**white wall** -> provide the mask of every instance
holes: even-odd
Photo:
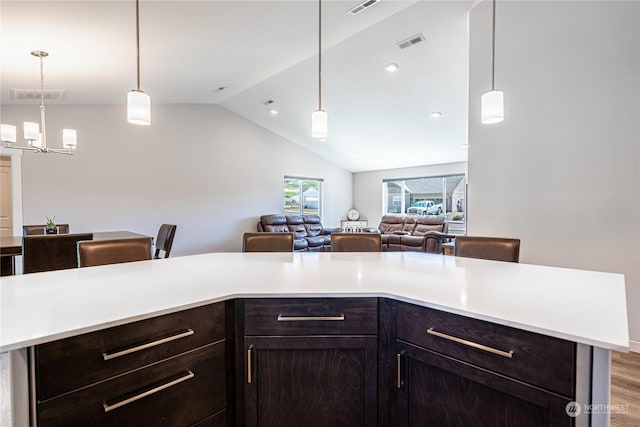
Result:
[[[338,226],[341,216],[350,208],[352,197],[352,174],[219,106],[209,105],[153,105],[152,125],[148,127],[128,125],[124,105],[80,106],[49,105],[47,111],[48,146],[61,147],[61,127],[75,127],[78,131],[78,150],[75,156],[23,154],[23,190],[24,224],[43,223],[46,216],[55,216],[58,223],[69,223],[72,232],[115,230],[128,230],[155,236],[161,223],[175,223],[178,227],[172,252],[175,256],[214,251],[240,251],[242,232],[255,230],[257,219],[263,214],[282,212],[284,175],[324,178],[324,226]],[[21,125],[24,120],[39,121],[37,106],[2,106],[2,122]]]
[[[467,165],[466,161],[465,162],[453,163],[394,169],[355,173],[353,177],[353,207],[357,209],[361,215],[361,219],[367,219],[370,227],[377,227],[383,214],[383,180],[392,179],[412,178],[444,175],[466,173]]]
[[[470,22],[470,97],[468,198],[469,202],[468,233],[476,235],[512,236],[521,238],[521,262],[584,269],[625,273],[631,338],[640,342],[640,2],[574,1],[535,2],[498,2],[496,15],[496,88],[505,91],[505,122],[494,125],[481,125],[479,108],[481,94],[490,88],[490,2],[483,2],[471,11]]]

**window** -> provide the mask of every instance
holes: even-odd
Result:
[[[322,189],[322,179],[317,179],[293,177],[284,176],[284,208],[283,210],[285,214],[316,214],[321,215]]]
[[[424,215],[444,215],[449,223],[449,232],[453,234],[464,234],[466,230],[466,180],[464,174],[442,176],[388,180],[383,181],[384,201],[384,208],[386,213],[406,214],[419,216]]]

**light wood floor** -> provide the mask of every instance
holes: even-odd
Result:
[[[613,407],[610,418],[612,427],[640,427],[640,353],[624,353],[612,352],[611,400],[611,405],[621,405],[617,407]]]

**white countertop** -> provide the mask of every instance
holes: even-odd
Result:
[[[611,350],[628,350],[629,343],[624,276],[617,274],[508,263],[407,252],[385,252],[379,253],[216,253],[0,278],[0,351],[9,351],[197,306],[238,297],[339,297],[356,296],[387,297]]]

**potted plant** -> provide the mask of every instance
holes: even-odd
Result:
[[[57,234],[57,229],[54,219],[55,221],[55,215],[53,218],[47,217],[46,216],[47,219],[45,227],[45,233],[48,234]]]

